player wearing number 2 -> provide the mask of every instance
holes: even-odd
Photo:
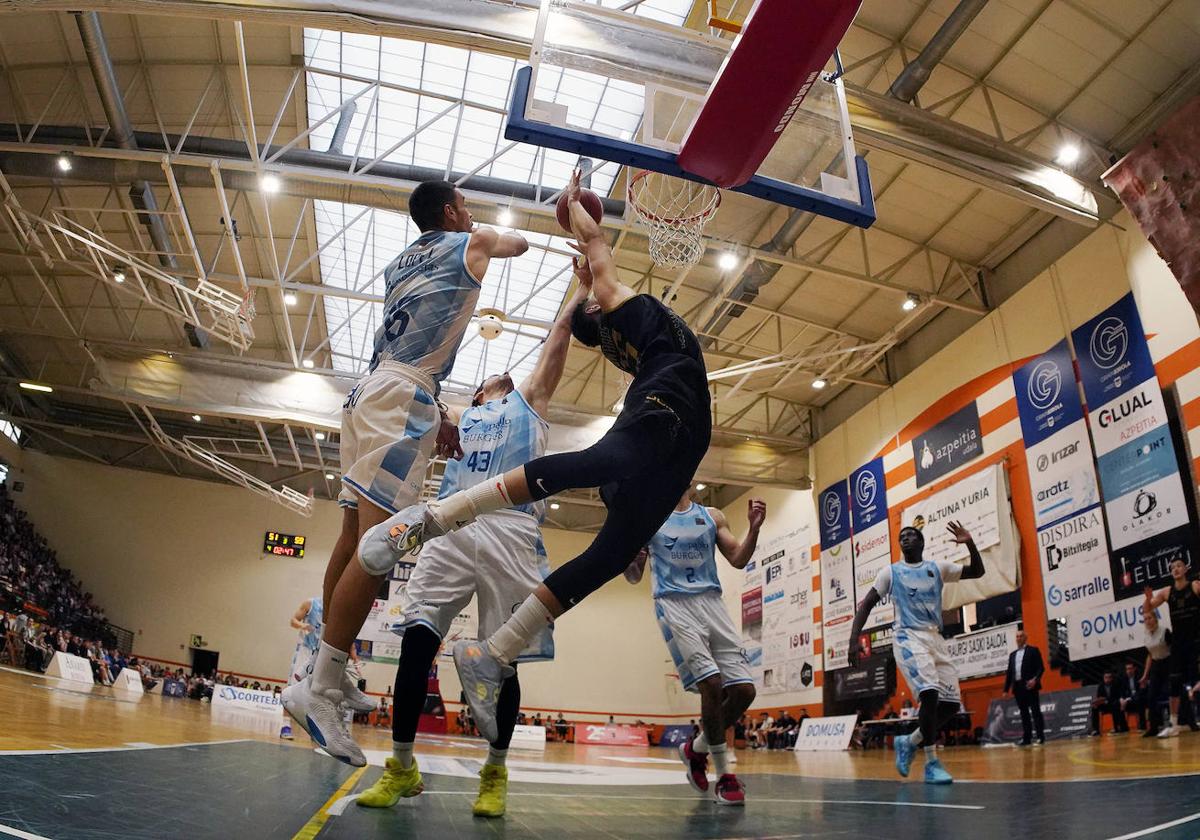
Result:
[[[412,750],[427,691],[427,678],[438,651],[456,616],[477,595],[480,633],[485,637],[499,628],[550,571],[539,527],[545,516],[544,501],[484,514],[466,527],[432,543],[420,557],[407,584],[407,601],[402,620],[393,630],[404,636],[395,684],[392,757],[386,760],[384,774],[356,800],[363,807],[391,807],[402,797],[418,795],[424,787]],[[447,465],[439,494],[439,499],[484,482],[545,454],[547,425],[543,417],[562,374],[571,337],[570,320],[576,306],[587,297],[581,290],[568,303],[547,337],[534,371],[517,389],[507,373],[484,379],[457,425],[464,457]],[[477,816],[498,817],[505,812],[507,780],[506,755],[519,712],[520,690],[516,668],[500,689],[497,714],[499,730],[480,773],[480,790],[472,812]],[[550,626],[546,628],[523,651],[516,662],[543,661],[554,658]]]
[[[416,186],[409,200],[410,216],[422,234],[386,267],[384,310],[375,338],[369,373],[357,383],[344,404],[340,442],[343,526],[326,570],[323,599],[326,608],[324,633],[308,677],[283,691],[284,709],[331,755],[354,766],[365,766],[365,758],[348,732],[338,706],[344,702],[357,710],[373,708],[344,675],[349,651],[369,612],[386,569],[370,572],[351,558],[364,531],[417,501],[431,453],[458,456],[457,429],[435,402],[440,382],[450,373],[461,341],[475,311],[482,279],[492,259],[523,255],[529,245],[520,235],[475,227],[463,194],[451,182],[431,181]]]
[[[765,503],[757,498],[748,501],[748,532],[739,543],[720,510],[695,504],[688,490],[650,542],[648,554],[653,575],[653,592],[657,619],[684,689],[701,694],[702,732],[679,746],[679,754],[687,769],[688,782],[699,792],[708,792],[707,759],[711,753],[718,779],[714,789],[714,801],[723,805],[744,805],[744,787],[730,769],[725,734],[751,704],[756,696],[752,673],[739,636],[723,603],[715,553],[718,548],[735,569],[744,569],[753,555],[766,513]],[[634,584],[641,579],[647,559],[644,553],[626,570],[625,578]]]

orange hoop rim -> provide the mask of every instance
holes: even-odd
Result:
[[[690,216],[668,217],[660,216],[652,212],[641,204],[635,196],[635,188],[637,184],[653,173],[666,177],[675,177],[652,170],[641,170],[630,180],[627,189],[627,199],[639,216],[647,221],[672,226],[694,226],[705,221],[716,213],[721,203],[721,190],[714,185],[702,182],[696,182],[702,187],[712,188],[715,198],[700,212]]]

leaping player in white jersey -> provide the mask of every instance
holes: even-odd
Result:
[[[550,572],[539,526],[545,517],[545,503],[540,501],[489,513],[428,546],[412,572],[406,588],[407,602],[402,621],[392,629],[403,637],[396,679],[392,724],[393,751],[380,778],[356,799],[358,806],[387,807],[423,791],[423,781],[413,754],[416,731],[425,702],[429,672],[453,621],[474,595],[478,597],[479,633],[485,638],[498,629]],[[517,389],[508,373],[489,377],[481,383],[458,425],[464,457],[447,465],[439,494],[440,499],[498,476],[545,454],[548,423],[543,419],[563,372],[570,341],[572,313],[588,295],[582,288],[568,301],[547,337],[534,370]],[[505,813],[507,786],[506,757],[520,706],[520,686],[515,672],[504,681],[499,694],[497,719],[499,732],[480,771],[480,789],[472,810],[475,816],[498,817]],[[546,627],[525,649],[515,662],[548,661],[554,656],[551,628]]]
[[[689,488],[649,544],[649,559],[653,575],[653,593],[657,620],[684,689],[700,693],[702,729],[696,737],[679,745],[680,756],[688,770],[688,782],[699,792],[708,792],[707,758],[711,754],[718,779],[714,789],[714,800],[721,805],[744,805],[745,787],[730,770],[725,733],[749,707],[756,695],[752,673],[738,633],[724,605],[715,554],[718,547],[732,567],[743,570],[753,555],[767,508],[761,499],[748,500],[748,532],[739,543],[720,509],[703,507],[692,500]],[[639,556],[624,575],[631,584],[639,582],[644,572],[646,556]]]
[[[935,755],[936,732],[962,707],[957,672],[942,637],[942,593],[944,582],[981,578],[985,572],[983,561],[969,531],[958,522],[950,521],[947,527],[955,542],[966,546],[971,561],[965,567],[949,560],[927,561],[923,559],[925,540],[921,531],[911,526],[902,528],[898,537],[902,561],[883,568],[856,611],[851,630],[848,658],[851,666],[857,666],[861,650],[859,638],[869,613],[882,599],[890,594],[896,611],[894,642],[898,653],[898,665],[911,691],[919,697],[919,729],[908,736],[894,738],[895,766],[902,777],[907,777],[917,746],[925,745],[925,782],[929,784],[949,784],[954,780]]]
[[[432,181],[419,184],[408,200],[410,216],[422,234],[385,268],[386,291],[381,326],[377,329],[369,372],[356,384],[344,404],[340,443],[343,517],[342,530],[327,568],[324,585],[325,628],[309,677],[283,691],[284,708],[331,756],[355,766],[365,766],[365,757],[351,737],[337,706],[342,703],[364,712],[375,705],[344,674],[349,651],[370,610],[384,573],[370,572],[358,562],[350,563],[363,532],[417,501],[428,463],[436,442],[439,455],[460,456],[455,426],[436,402],[440,381],[449,374],[464,334],[475,311],[481,284],[491,259],[520,256],[529,246],[519,234],[475,227],[462,192],[448,181]]]

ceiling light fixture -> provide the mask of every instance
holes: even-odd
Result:
[[[920,297],[913,293],[906,294],[906,296],[901,306],[903,311],[908,312],[915,310],[920,302]]]
[[[260,181],[260,187],[263,192],[270,193],[275,193],[279,191],[281,187],[281,181],[279,177],[273,174],[268,173],[263,175]]]
[[[728,271],[736,267],[739,261],[737,254],[728,251],[722,253],[718,259],[718,265],[721,270]]]
[[[1081,151],[1078,145],[1071,143],[1064,143],[1059,149],[1055,159],[1058,164],[1062,166],[1071,166],[1078,162],[1081,155]]]
[[[704,483],[697,483],[694,488],[698,491],[702,491],[706,489],[707,485]]]
[[[112,276],[114,281],[119,284],[124,283],[126,279],[126,274],[124,268],[117,266],[119,267],[114,268]]]
[[[193,414],[192,417],[193,421],[198,423],[202,421],[202,419],[201,415],[197,414]]]
[[[512,227],[514,219],[514,215],[511,209],[507,207],[502,209],[498,212],[497,219],[497,224],[504,227]]]
[[[39,383],[24,381],[19,382],[19,387],[26,390],[48,393],[52,393],[53,389],[51,386]]]
[[[823,378],[818,378],[813,380],[811,384],[813,388],[818,390],[823,389],[828,385],[827,381]]]
[[[556,502],[552,502],[550,505],[550,509],[553,510],[558,510],[562,507],[561,506],[560,504]]]
[[[302,362],[302,366],[307,369],[313,369],[316,363],[311,359],[304,359]]]
[[[324,441],[326,438],[326,434],[319,431],[315,433],[315,437],[317,441]]]
[[[331,481],[335,479],[335,475],[332,473],[326,473],[325,475],[325,479],[329,481]]]
[[[293,306],[297,304],[298,300],[297,296],[293,293],[288,292],[284,296],[284,301],[287,306]]]
[[[59,155],[56,161],[57,167],[61,172],[66,173],[71,171],[73,167],[71,156],[65,153],[60,155]]]

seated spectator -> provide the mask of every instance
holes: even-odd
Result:
[[[735,743],[740,741],[744,743],[746,739],[747,719],[743,714],[733,725]]]
[[[569,725],[560,711],[555,721],[555,730],[559,740],[566,740],[568,733]]]
[[[1101,715],[1105,713],[1111,715],[1113,722],[1113,734],[1129,732],[1129,728],[1124,709],[1128,699],[1127,690],[1122,682],[1117,680],[1114,672],[1108,670],[1103,676],[1103,682],[1098,686],[1096,695],[1092,703],[1090,736],[1099,736],[1101,726]]]
[[[748,730],[747,734],[749,743],[752,749],[766,748],[767,744],[767,734],[774,725],[774,719],[765,711],[760,713],[760,718],[756,726]]]
[[[1147,689],[1139,684],[1141,675],[1138,667],[1135,663],[1127,662],[1125,666],[1125,673],[1122,680],[1128,693],[1124,708],[1125,713],[1136,713],[1138,717],[1138,728],[1143,731],[1147,729],[1147,711],[1148,707],[1146,701]]]

